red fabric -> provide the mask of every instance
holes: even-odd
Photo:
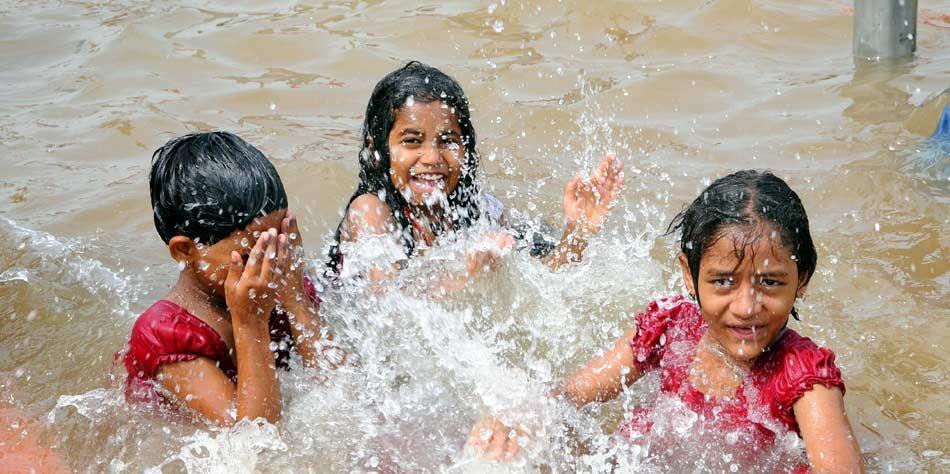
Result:
[[[152,382],[161,364],[192,360],[202,356],[217,363],[220,369],[232,380],[236,380],[237,368],[228,348],[219,335],[212,327],[180,306],[168,300],[159,300],[141,314],[133,327],[123,361],[128,374],[126,396],[131,401],[150,402],[161,401]],[[291,333],[290,322],[286,315],[275,310],[270,316],[269,327],[272,342],[277,344],[275,355],[278,367],[286,368],[294,342]],[[318,307],[321,302],[314,284],[310,278],[304,277],[304,290],[307,297]]]
[[[835,365],[833,352],[817,345],[809,339],[789,329],[765,352],[754,361],[749,375],[730,400],[708,399],[689,382],[689,373],[697,344],[708,327],[697,304],[680,296],[653,301],[636,319],[638,331],[631,344],[637,368],[643,373],[661,369],[661,391],[675,396],[691,410],[709,420],[716,420],[729,430],[749,430],[760,442],[760,446],[771,445],[777,433],[790,430],[801,435],[792,410],[794,403],[817,384],[845,390],[840,371]],[[621,432],[628,436],[632,433],[650,431],[648,408],[639,408],[621,428]]]
[[[222,371],[232,379],[236,377],[236,367],[225,344],[218,333],[206,323],[171,301],[159,300],[140,315],[133,327],[124,360],[125,367],[128,373],[127,386],[127,396],[134,401],[157,401],[152,381],[156,375],[161,364],[193,360],[199,357],[205,357],[218,363]]]

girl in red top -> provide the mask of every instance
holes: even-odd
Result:
[[[810,466],[817,472],[863,472],[859,449],[843,407],[844,384],[833,353],[787,327],[790,317],[798,317],[793,303],[803,295],[816,268],[817,256],[810,234],[807,217],[799,197],[780,179],[768,172],[741,171],[714,181],[692,204],[675,218],[669,229],[681,232],[680,266],[689,297],[664,298],[653,302],[635,318],[635,325],[604,354],[589,361],[585,367],[559,384],[554,394],[578,406],[610,400],[649,371],[660,371],[662,398],[692,413],[692,418],[711,423],[720,431],[733,434],[721,448],[730,457],[773,446],[776,436],[793,431],[803,439]],[[519,449],[517,438],[525,432],[507,428],[498,419],[488,418],[475,425],[469,443],[492,459],[511,459]],[[635,443],[671,415],[667,412],[654,413],[648,406],[637,408],[620,428],[621,434]]]
[[[169,401],[215,423],[228,426],[244,418],[276,422],[280,417],[281,399],[276,370],[284,362],[290,348],[297,350],[306,366],[317,366],[318,352],[327,348],[319,342],[328,336],[318,314],[312,286],[303,274],[302,246],[295,216],[287,207],[287,197],[277,171],[260,151],[229,132],[215,132],[176,137],[155,152],[149,180],[155,225],[170,254],[181,266],[178,281],[165,297],[148,308],[135,322],[123,359],[128,373],[127,394],[130,401],[151,402],[163,407]]]

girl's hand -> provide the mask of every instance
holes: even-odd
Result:
[[[496,232],[487,232],[480,237],[474,250],[467,255],[467,271],[469,276],[473,277],[480,273],[496,269],[500,261],[515,244],[514,238],[510,235],[506,233]]]
[[[565,187],[563,206],[568,229],[574,232],[577,237],[585,238],[599,232],[611,211],[624,184],[623,167],[623,161],[607,155],[601,162],[592,175],[589,180],[583,180],[578,176],[574,176]]]
[[[501,461],[510,461],[517,455],[521,447],[517,439],[527,439],[526,433],[522,430],[510,428],[495,417],[489,417],[481,420],[474,425],[467,444],[474,448],[477,454],[488,460]]]
[[[237,251],[231,253],[231,262],[225,284],[225,298],[233,322],[242,323],[262,321],[266,324],[277,301],[277,286],[274,280],[276,275],[285,272],[287,257],[287,241],[285,236],[279,236],[276,229],[272,228],[260,235],[245,264]]]

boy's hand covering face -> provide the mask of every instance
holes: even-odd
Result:
[[[233,320],[247,318],[237,322],[246,323],[256,321],[268,322],[269,317],[277,302],[277,285],[274,280],[280,275],[284,273],[287,266],[288,244],[286,236],[279,236],[276,229],[272,228],[261,234],[250,253],[246,265],[242,260],[240,253],[232,250],[231,260],[225,285],[225,294],[227,305]]]

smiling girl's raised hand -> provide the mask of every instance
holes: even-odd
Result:
[[[588,180],[582,180],[580,176],[575,176],[565,187],[563,206],[567,226],[575,233],[576,237],[585,238],[599,232],[610,213],[624,184],[623,165],[622,161],[612,156],[607,156],[601,162]]]
[[[600,231],[615,204],[624,184],[623,167],[622,161],[611,156],[607,156],[601,162],[588,180],[583,180],[577,175],[565,186],[563,205],[566,223],[564,233],[559,243],[552,252],[543,259],[543,263],[554,271],[566,264],[580,261],[582,254],[586,248],[588,238]]]

